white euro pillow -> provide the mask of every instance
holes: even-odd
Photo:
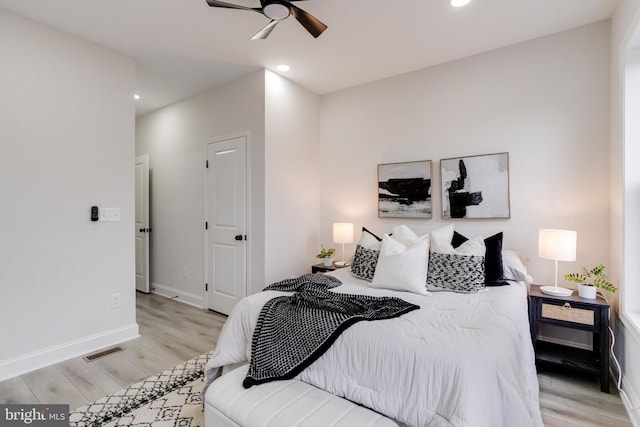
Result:
[[[451,224],[432,231],[429,233],[431,244],[431,252],[434,252],[434,244],[438,247],[443,247],[448,244],[451,245],[451,241],[453,237],[454,231],[454,226],[455,225]]]
[[[427,295],[426,282],[428,269],[429,247],[429,239],[419,239],[407,246],[385,233],[382,242],[378,261],[373,279],[370,287],[405,291],[423,295]]]
[[[429,233],[422,236],[418,236],[415,232],[405,225],[400,225],[393,228],[390,237],[408,247],[414,243],[418,240],[429,238]]]
[[[381,241],[377,238],[367,230],[362,232],[361,237],[358,244],[363,247],[367,249],[380,250]]]
[[[524,281],[527,283],[533,283],[534,279],[528,274],[526,265],[527,259],[523,256],[515,251],[511,250],[503,250],[502,253],[504,276],[506,280]]]
[[[451,240],[445,240],[440,238],[432,239],[431,242],[431,252],[443,254],[475,256],[485,256],[486,248],[483,238],[481,236],[477,236],[468,240],[456,248],[452,247]]]

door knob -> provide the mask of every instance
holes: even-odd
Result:
[[[243,236],[239,234],[240,235],[236,235],[235,238],[236,241],[240,241],[243,240]]]
[[[139,232],[143,233],[146,231],[144,230],[146,229],[142,228],[138,230],[140,231]]]

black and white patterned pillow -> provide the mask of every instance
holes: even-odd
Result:
[[[484,239],[486,249],[485,256],[485,286],[498,286],[509,285],[509,282],[505,281],[502,252],[503,233],[501,232]],[[454,232],[451,243],[454,248],[458,247],[469,239],[455,231]]]
[[[369,281],[372,281],[375,271],[379,255],[379,251],[374,249],[369,249],[357,244],[356,250],[351,269],[351,272],[355,277]]]
[[[362,231],[353,259],[351,270],[352,273],[355,277],[369,281],[373,279],[378,259],[382,239],[364,227],[362,227]]]
[[[430,253],[427,281],[427,289],[435,291],[439,290],[466,293],[470,293],[477,292],[485,287],[485,269],[484,265],[485,261],[484,256],[461,255],[453,254]]]

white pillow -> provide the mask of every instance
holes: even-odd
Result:
[[[424,295],[428,294],[426,287],[426,283],[428,267],[429,247],[429,239],[419,239],[409,246],[403,244],[397,240],[385,234],[382,241],[380,253],[374,276],[370,286],[376,288],[390,289],[411,292]]]
[[[477,236],[466,241],[456,248],[453,247],[450,239],[448,241],[441,238],[436,238],[431,241],[431,247],[430,251],[435,253],[456,255],[477,256],[485,257],[486,248],[484,240],[481,236]]]
[[[454,230],[454,226],[455,225],[451,224],[432,231],[429,234],[431,242],[431,251],[434,252],[434,242],[440,246],[438,247],[442,247],[447,244],[451,247],[451,241],[453,237]]]
[[[393,228],[390,237],[391,237],[404,245],[408,247],[420,239],[425,239],[429,238],[429,233],[422,236],[418,236],[415,232],[405,225],[401,225]]]
[[[523,256],[512,250],[503,250],[502,254],[504,277],[507,280],[524,281],[528,283],[533,283],[533,278],[527,274],[527,269],[526,265],[527,259]]]
[[[369,232],[367,231],[363,231],[358,244],[363,247],[367,249],[377,250],[380,251],[381,241]]]

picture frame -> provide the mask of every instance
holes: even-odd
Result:
[[[510,218],[509,175],[509,157],[507,152],[442,159],[440,163],[440,175],[442,202],[442,219],[505,219]]]
[[[417,218],[432,219],[431,182],[432,164],[431,160],[381,164],[378,165],[378,218]]]

